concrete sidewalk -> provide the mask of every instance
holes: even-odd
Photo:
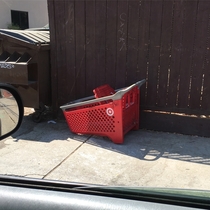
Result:
[[[176,134],[163,133],[143,130],[129,132],[125,137],[124,145],[116,145],[106,138],[101,137],[77,135],[70,132],[69,128],[64,120],[57,121],[56,124],[45,121],[37,124],[31,121],[31,116],[25,116],[20,129],[12,136],[0,142],[0,174],[13,175],[38,178],[98,184],[125,186],[139,186],[201,189],[210,190],[210,139],[193,136],[187,136]]]

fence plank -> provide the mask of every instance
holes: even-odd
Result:
[[[189,101],[189,90],[191,73],[191,69],[192,61],[194,54],[195,31],[195,27],[197,15],[196,13],[197,9],[197,1],[185,1],[183,2],[184,6],[184,26],[183,35],[182,50],[182,54],[180,68],[180,80],[179,89],[178,106],[179,108],[183,108],[188,107]]]
[[[167,80],[170,79],[170,72],[171,52],[172,48],[171,43],[173,32],[172,28],[173,24],[173,14],[174,16],[173,9],[173,1],[164,1],[163,4],[162,28],[161,38],[160,55],[160,60],[159,62],[160,66],[158,78],[158,85],[157,89],[158,93],[157,100],[157,106],[162,107],[163,107],[167,106],[167,102],[168,94],[167,96],[168,86],[166,86],[171,84]]]
[[[86,1],[86,83],[87,95],[91,95],[93,94],[92,90],[96,87],[96,79],[98,75],[98,71],[96,68],[96,63],[95,65],[96,59],[96,45],[95,41],[96,37],[96,31],[97,29],[95,27],[96,23],[95,18],[96,13],[95,12],[95,1]]]
[[[58,96],[60,104],[63,104],[67,102],[66,95],[67,97],[66,91],[67,91],[66,87],[61,84],[66,84],[68,83],[68,79],[66,75],[66,71],[67,67],[66,62],[66,38],[65,33],[63,33],[65,30],[65,26],[66,18],[63,14],[63,13],[65,10],[65,5],[64,1],[60,1],[56,3],[55,12],[55,16],[60,20],[59,24],[57,21],[56,24],[56,37],[59,37],[59,41],[57,42],[57,46],[56,51],[57,55],[60,55],[57,58],[57,69],[58,85],[59,89]]]
[[[148,76],[148,80],[147,101],[147,106],[154,106],[156,105],[157,93],[157,85],[158,79],[157,81],[158,76],[159,66],[160,46],[161,27],[162,15],[162,1],[151,1],[150,21],[149,30],[149,38],[150,42],[149,51],[149,57]]]
[[[210,46],[209,48],[210,42],[210,11],[209,13],[208,24],[208,28],[206,36],[206,50],[204,56],[204,64],[203,62],[204,73],[205,77],[204,78],[203,90],[201,106],[202,110],[208,110],[209,113],[210,106],[210,102],[209,104],[210,98],[210,72],[209,74],[210,65],[209,60],[210,62]],[[209,4],[208,7],[205,9],[209,8]]]
[[[174,13],[173,23],[172,48],[171,55],[170,70],[170,74],[168,94],[168,99],[167,103],[168,107],[172,107],[172,108],[176,109],[177,105],[177,98],[179,91],[178,89],[179,85],[180,65],[181,58],[182,54],[182,42],[184,26],[183,22],[184,16],[184,11],[183,2],[179,1],[174,1],[174,9],[173,13]]]
[[[204,70],[206,66],[205,61],[206,57],[206,53],[208,46],[208,41],[209,21],[209,13],[210,7],[209,2],[203,1],[199,1],[198,10],[197,22],[196,29],[196,39],[195,46],[192,69],[193,70],[192,77],[191,93],[190,98],[190,108],[195,109],[199,109],[201,104],[201,98],[202,82],[203,78]]]
[[[86,52],[85,45],[85,2],[83,1],[75,1],[75,28],[76,48],[76,54],[75,52],[76,60],[76,79],[75,77],[76,83],[76,96],[77,98],[81,98],[86,96],[86,71],[85,66],[86,68],[85,61]]]
[[[64,86],[67,90],[65,95],[67,102],[74,100],[76,98],[75,81],[76,76],[75,71],[75,35],[74,30],[75,32],[74,21],[74,1],[70,1],[66,2],[65,0],[65,13],[64,13],[66,18],[65,23],[65,33],[66,41],[65,39],[66,47],[66,72],[63,76],[65,76],[66,80],[65,82],[65,86]]]
[[[108,83],[111,87],[116,88],[115,86],[116,86],[116,58],[117,38],[117,1],[107,1],[107,20],[106,31],[107,29],[106,38],[106,83]]]
[[[49,20],[50,32],[50,36],[51,44],[50,42],[51,48],[50,55],[52,59],[51,60],[51,88],[52,102],[52,106],[54,118],[57,114],[58,109],[59,111],[59,107],[58,102],[59,104],[58,96],[58,92],[57,73],[57,61],[55,58],[57,57],[57,53],[55,49],[57,48],[56,35],[56,29],[55,24],[56,26],[55,12],[54,10],[55,6],[55,2],[52,0],[48,0],[48,6]]]
[[[117,51],[116,70],[116,87],[118,88],[125,87],[126,76],[126,72],[127,52],[127,34],[128,14],[128,2],[126,1],[120,0],[122,1],[118,1],[117,23]]]
[[[127,71],[126,80],[126,84],[124,85],[128,86],[131,84],[135,83],[137,81],[136,74],[137,70],[138,50],[138,34],[139,14],[139,2],[137,1],[129,1],[128,6],[128,25],[127,52],[127,62],[126,67]]]
[[[99,75],[98,74],[100,71],[100,76],[97,76],[96,85],[97,86],[103,85],[106,81],[105,80],[106,71],[105,73],[105,57],[106,49],[105,51],[106,43],[106,32],[107,34],[106,27],[106,2],[104,1],[96,1],[96,29],[95,27],[96,33],[96,37],[95,41],[96,49],[96,69],[95,74]]]
[[[209,130],[210,124],[210,119],[206,119],[191,117],[176,115],[159,113],[149,112],[142,112],[141,115],[141,122],[140,127],[144,129],[146,128],[146,129],[158,131],[165,132],[179,133],[187,135],[197,135],[201,136],[210,137],[210,128]]]
[[[138,49],[139,49],[138,54],[138,65],[137,76],[138,80],[144,79],[148,80],[147,70],[148,66],[149,56],[149,30],[148,30],[150,18],[150,6],[151,2],[149,1],[142,1],[140,5],[139,6],[139,29],[138,27],[139,32]],[[141,102],[142,106],[145,106],[147,94],[147,81],[141,88]]]

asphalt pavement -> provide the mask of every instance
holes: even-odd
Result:
[[[120,145],[114,143],[105,137],[86,135],[79,135],[71,133],[65,120],[58,120],[54,121],[50,119],[45,120],[40,123],[34,123],[31,118],[30,110],[27,109],[20,129],[10,137],[0,142],[0,174],[56,180],[97,184],[121,186],[132,186],[180,188],[191,189],[199,189],[210,190],[210,139],[201,137],[142,130],[135,131],[131,131],[125,136],[124,143]]]

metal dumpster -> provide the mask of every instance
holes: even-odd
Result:
[[[51,86],[50,73],[50,38],[49,31],[35,31],[13,30],[0,29],[0,82],[7,83],[11,84],[16,87],[22,97],[24,106],[29,107],[35,108],[36,112],[34,116],[34,120],[38,122],[41,118],[41,113],[44,111],[45,105],[51,105],[51,94],[50,90]]]

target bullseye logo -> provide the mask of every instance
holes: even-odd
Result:
[[[113,116],[114,114],[114,110],[112,108],[108,108],[106,111],[107,115],[109,116]]]

